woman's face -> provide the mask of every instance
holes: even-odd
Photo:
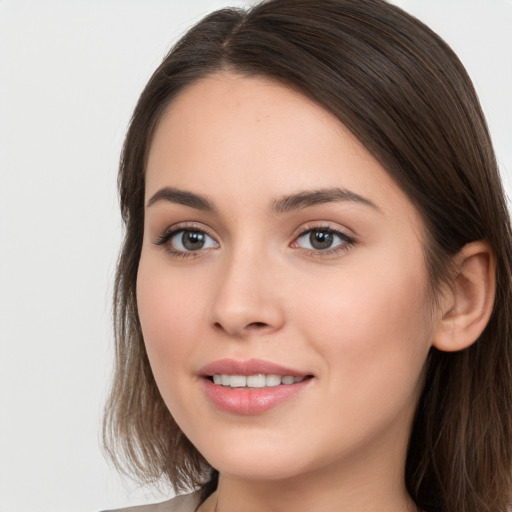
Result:
[[[155,133],[147,165],[144,239],[137,281],[137,300],[144,339],[156,382],[168,407],[179,426],[208,461],[223,474],[252,479],[281,479],[323,470],[354,471],[357,466],[388,471],[403,464],[410,424],[423,382],[423,370],[435,325],[429,297],[426,268],[422,248],[423,225],[414,207],[379,164],[334,116],[297,92],[271,81],[218,73],[189,86],[169,105]]]

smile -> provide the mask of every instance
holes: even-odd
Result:
[[[263,374],[247,375],[214,374],[212,377],[214,383],[221,386],[233,388],[245,388],[249,389],[254,388],[261,388],[295,384],[303,381],[305,377],[296,377],[288,375],[284,376],[276,375],[267,375]]]
[[[263,360],[257,359],[243,360],[221,359],[204,366],[199,372],[205,395],[209,401],[216,409],[233,414],[242,415],[255,415],[264,413],[282,404],[296,400],[314,385],[315,375],[309,372]]]

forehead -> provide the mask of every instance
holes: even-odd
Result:
[[[199,80],[186,87],[167,107],[157,127],[150,147],[146,178],[146,199],[164,185],[200,193],[216,195],[221,203],[230,203],[241,197],[261,198],[268,201],[280,195],[294,193],[301,190],[337,187],[347,188],[360,195],[371,196],[373,202],[382,204],[384,210],[390,206],[398,206],[408,214],[415,214],[412,204],[377,161],[333,114],[299,92],[272,80],[260,77],[247,77],[230,73],[218,73]]]
[[[346,131],[341,123],[329,112],[302,94],[273,80],[262,77],[246,77],[230,73],[217,73],[197,81],[188,86],[169,104],[158,125],[150,148],[149,168],[158,163],[158,159],[167,157],[172,153],[175,158],[182,154],[185,146],[190,150],[195,144],[201,151],[186,154],[188,163],[192,164],[195,155],[200,159],[223,155],[226,160],[257,153],[260,166],[266,165],[265,158],[271,156],[275,162],[298,153],[299,146],[295,142],[307,139],[319,149],[319,143],[326,149],[328,143],[338,136],[336,132]],[[336,142],[344,145],[346,149],[360,144],[355,138],[341,137]],[[308,149],[303,146],[302,158]],[[211,161],[212,168],[217,159]]]

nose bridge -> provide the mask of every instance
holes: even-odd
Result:
[[[212,322],[214,326],[233,336],[243,336],[256,330],[270,332],[280,328],[284,320],[282,306],[279,302],[276,288],[277,284],[273,274],[276,270],[276,266],[267,251],[256,248],[250,244],[246,244],[237,248],[233,247],[224,260],[222,270],[219,274],[217,286],[212,308]]]

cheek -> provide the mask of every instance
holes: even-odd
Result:
[[[376,264],[366,265],[363,258],[357,267],[353,266],[345,273],[341,272],[321,288],[309,288],[307,301],[297,311],[304,332],[315,345],[315,349],[321,354],[330,375],[331,390],[334,395],[341,389],[351,389],[354,402],[367,403],[372,395],[375,402],[394,394],[405,399],[416,391],[420,381],[424,364],[429,351],[432,332],[427,285],[424,269],[418,265],[406,265],[401,257],[400,264],[383,267]]]
[[[201,309],[198,300],[197,288],[191,283],[185,283],[177,282],[176,276],[172,277],[171,273],[159,262],[143,254],[140,262],[137,279],[137,302],[140,321],[147,352],[155,378],[160,389],[168,389],[178,374],[175,369],[184,370],[190,358],[189,354],[195,345],[189,341],[199,338],[197,331],[200,324]]]

